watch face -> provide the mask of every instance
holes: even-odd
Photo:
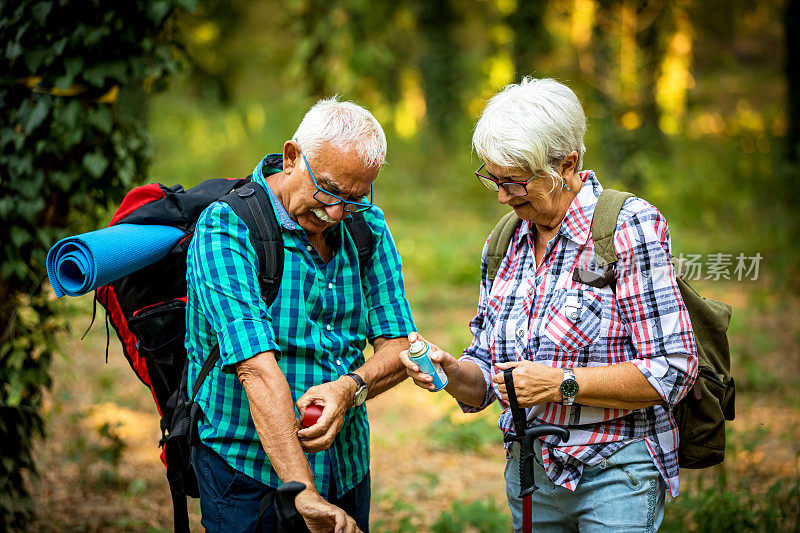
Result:
[[[560,389],[563,397],[570,398],[576,396],[578,392],[578,384],[576,380],[572,379],[568,379],[561,382]]]
[[[356,393],[354,399],[354,404],[357,406],[363,404],[366,399],[368,392],[367,386],[361,386]]]

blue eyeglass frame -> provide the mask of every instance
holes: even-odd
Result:
[[[295,138],[298,148],[310,174],[312,180],[316,188],[313,198],[322,204],[328,206],[334,206],[344,202],[344,210],[351,213],[358,212],[363,212],[370,209],[374,206],[373,199],[373,185],[370,185],[369,202],[355,202],[344,199],[320,187],[317,181],[306,157],[296,138]],[[318,193],[323,193],[339,200],[333,203],[325,202],[317,198]],[[353,208],[347,208],[351,206],[356,206]]]

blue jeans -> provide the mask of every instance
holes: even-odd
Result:
[[[199,443],[191,449],[191,460],[197,476],[200,491],[201,523],[208,533],[253,533],[257,521],[260,503],[266,494],[275,490],[236,470],[206,444]],[[371,491],[370,484],[370,475],[368,471],[363,480],[340,498],[325,498],[331,503],[341,508],[355,520],[361,530],[368,533]],[[275,529],[275,513],[273,507],[264,514],[262,533],[272,533]],[[335,496],[336,490],[332,481],[330,492]]]
[[[537,440],[535,447],[534,476],[539,489],[532,495],[532,519],[534,531],[557,532],[575,531],[586,532],[612,531],[617,532],[654,532],[659,528],[663,519],[665,500],[665,485],[655,466],[644,441],[634,442],[619,450],[609,458],[594,466],[584,466],[583,474],[574,492],[553,483],[547,476],[542,465],[541,444]],[[519,478],[519,444],[513,443],[507,455],[505,474],[507,496],[512,513],[513,527],[516,532],[522,531],[522,500],[518,497],[520,489]]]

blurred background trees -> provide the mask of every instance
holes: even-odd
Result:
[[[790,238],[794,221],[786,189],[797,189],[795,157],[798,136],[796,71],[792,66],[792,24],[797,24],[796,3],[783,0],[546,0],[443,0],[341,1],[291,0],[287,2],[237,0],[201,3],[200,14],[184,20],[192,38],[187,45],[190,57],[205,58],[198,68],[224,88],[225,99],[215,102],[204,92],[194,104],[239,111],[239,118],[227,117],[229,131],[249,140],[269,139],[284,110],[296,114],[316,98],[335,93],[369,106],[394,138],[418,147],[434,158],[469,153],[469,135],[487,97],[525,75],[554,77],[569,84],[584,102],[589,119],[587,167],[597,169],[604,183],[629,189],[664,208],[672,223],[685,227],[688,247],[703,248],[710,227],[725,231],[731,244],[763,247],[772,256],[772,265],[785,270],[799,266]],[[208,147],[224,161],[217,171],[230,172],[226,164],[241,157],[242,145],[232,139]],[[779,229],[768,237],[761,229],[774,223]],[[215,72],[204,65],[228,65]]]

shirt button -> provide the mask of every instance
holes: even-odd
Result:
[[[579,316],[577,312],[572,312],[570,316],[570,317],[573,321],[577,321],[579,318]]]
[[[312,251],[313,247],[311,245],[307,245],[306,248],[308,252]]]
[[[332,328],[331,324],[328,324],[326,327],[327,330],[330,331],[332,330]]]
[[[329,283],[328,286],[329,289],[333,289],[334,288],[334,284],[333,283]]]
[[[335,363],[338,365],[341,365],[341,361],[340,359],[336,359]]]
[[[525,332],[524,328],[520,327],[517,331],[517,336],[521,338],[524,337],[525,333]]]
[[[531,286],[528,290],[528,294],[531,295],[535,292],[535,289],[532,287]]]

